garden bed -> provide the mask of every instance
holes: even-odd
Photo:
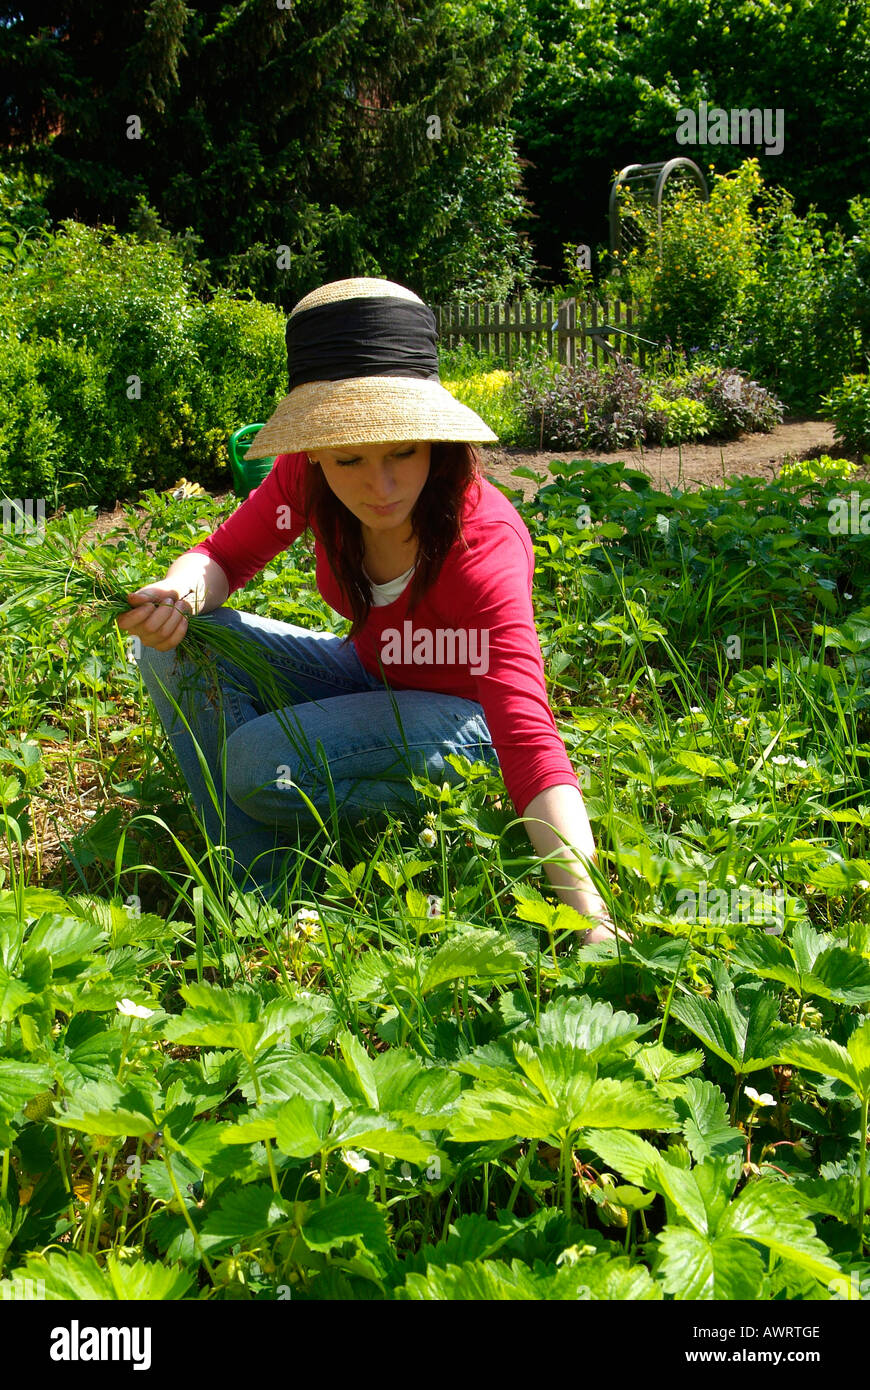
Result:
[[[707,441],[664,448],[615,450],[531,451],[516,447],[498,446],[480,446],[487,474],[495,482],[523,490],[524,498],[532,497],[536,486],[530,479],[511,477],[512,469],[523,466],[551,478],[548,465],[553,459],[565,462],[580,457],[608,460],[622,460],[647,473],[660,485],[680,485],[686,488],[721,484],[724,476],[733,473],[750,476],[774,478],[787,458],[800,459],[818,457],[825,453],[861,464],[861,456],[847,454],[834,445],[834,430],[832,424],[824,420],[790,417],[769,433],[745,434],[736,440],[724,442]]]

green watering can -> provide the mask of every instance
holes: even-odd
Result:
[[[269,458],[246,459],[247,452],[257,434],[263,427],[262,423],[247,424],[236,431],[229,438],[229,453],[235,494],[244,499],[269,473],[277,456]]]

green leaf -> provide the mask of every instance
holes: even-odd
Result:
[[[311,1013],[304,1004],[285,999],[274,1000],[265,1006],[261,997],[254,989],[240,985],[228,990],[213,985],[192,983],[182,987],[180,992],[189,1005],[180,1016],[171,1018],[163,1026],[163,1036],[169,1040],[189,1045],[236,1048],[251,1062],[259,1050],[300,1030],[310,1021]]]
[[[504,933],[488,929],[463,932],[442,942],[429,962],[423,976],[421,988],[424,995],[445,982],[461,978],[494,978],[514,974],[523,967],[526,957]]]
[[[257,1184],[244,1187],[227,1195],[216,1212],[210,1214],[204,1224],[200,1234],[201,1243],[206,1251],[229,1248],[238,1241],[250,1239],[268,1230],[273,1226],[289,1218],[283,1202],[278,1198],[269,1185]]]
[[[284,1084],[284,1094],[292,1098],[299,1096],[308,1100],[331,1102],[337,1111],[368,1104],[366,1093],[349,1066],[337,1059],[310,1054],[298,1054],[285,1063],[282,1069],[282,1077]]]
[[[323,1207],[311,1209],[301,1225],[302,1238],[311,1250],[323,1252],[333,1250],[351,1241],[362,1249],[380,1254],[389,1253],[389,1242],[385,1216],[374,1204],[358,1194],[351,1194],[329,1200]]]
[[[693,1158],[699,1164],[709,1157],[723,1156],[742,1151],[745,1146],[745,1138],[742,1132],[731,1126],[728,1117],[728,1103],[722,1091],[712,1082],[691,1076],[686,1080],[683,1094],[674,1098],[675,1109],[683,1120],[683,1133]]]
[[[337,1118],[330,1139],[330,1147],[346,1146],[420,1164],[426,1163],[435,1156],[432,1144],[402,1129],[399,1123],[386,1116],[367,1113],[353,1115],[346,1113]]]
[[[842,1174],[836,1178],[815,1178],[797,1179],[792,1185],[792,1190],[807,1211],[831,1216],[844,1224],[849,1224],[857,1205],[856,1185],[849,1175]]]
[[[59,1126],[94,1135],[113,1137],[141,1136],[161,1127],[155,1115],[153,1099],[135,1087],[124,1087],[116,1081],[104,1081],[86,1084],[75,1091],[68,1100],[66,1109],[52,1117],[52,1122]]]
[[[513,1260],[509,1265],[500,1261],[470,1261],[462,1265],[448,1265],[444,1270],[430,1265],[425,1275],[413,1273],[408,1275],[400,1297],[414,1301],[512,1301],[541,1300],[547,1297],[547,1281],[535,1277],[521,1261]]]
[[[595,1301],[645,1301],[663,1299],[661,1286],[654,1281],[648,1269],[640,1264],[632,1264],[627,1257],[612,1257],[602,1252],[584,1256],[572,1265],[564,1265],[552,1275],[546,1296],[548,1300],[563,1299],[589,1299]],[[618,1189],[625,1192],[633,1189]]]
[[[547,1045],[536,1051],[519,1041],[513,1051],[528,1080],[507,1075],[498,1085],[482,1081],[460,1095],[455,1116],[448,1119],[449,1133],[459,1143],[504,1138],[545,1138],[554,1140],[581,1127],[678,1129],[679,1123],[671,1104],[657,1096],[646,1083],[611,1079],[594,1080],[596,1065],[572,1047]]]
[[[680,1126],[672,1104],[656,1095],[653,1089],[644,1083],[605,1078],[596,1081],[587,1094],[580,1108],[571,1118],[570,1127],[674,1130]]]
[[[579,1137],[581,1145],[591,1148],[610,1167],[614,1169],[629,1181],[642,1187],[659,1191],[657,1175],[661,1156],[658,1150],[647,1141],[631,1133],[591,1131],[581,1133]]]
[[[858,1073],[861,1089],[864,1094],[870,1093],[870,1019],[868,1019],[852,1033],[847,1043],[847,1051]]]
[[[46,911],[31,932],[28,939],[28,948],[45,950],[49,955],[55,973],[91,958],[107,940],[107,932],[94,922]],[[61,900],[63,907],[68,912],[67,904]]]
[[[774,1062],[783,1060],[783,1048],[794,1031],[776,1020],[780,1002],[776,993],[759,990],[739,1002],[734,992],[722,991],[716,1000],[693,995],[674,999],[671,1013],[740,1075],[766,1068]]]
[[[307,1158],[320,1152],[327,1140],[334,1115],[334,1104],[330,1101],[319,1101],[298,1095],[283,1103],[275,1113],[275,1137],[279,1148],[290,1157]]]
[[[784,1182],[770,1178],[761,1178],[747,1184],[724,1214],[717,1227],[717,1236],[739,1236],[765,1245],[777,1254],[792,1261],[824,1283],[839,1273],[839,1266],[831,1257],[825,1245],[817,1236],[812,1222],[796,1196]]]
[[[764,1277],[764,1264],[758,1253],[738,1240],[711,1236],[698,1231],[668,1226],[656,1237],[660,1253],[660,1271],[664,1289],[678,1301],[697,1300],[754,1300],[759,1297]]]
[[[632,1063],[642,1071],[647,1079],[653,1082],[668,1082],[696,1069],[704,1063],[704,1054],[696,1049],[681,1053],[673,1052],[658,1042],[641,1046],[631,1057]]]
[[[37,1094],[46,1090],[51,1086],[53,1077],[47,1065],[21,1062],[3,1058],[0,1062],[0,1117],[11,1117]]]
[[[20,978],[13,977],[0,963],[0,1023],[10,1022],[14,1019],[19,1009],[37,997]]]
[[[655,1023],[640,1024],[636,1015],[622,1012],[615,1012],[607,1001],[594,1001],[587,996],[560,998],[551,1004],[541,1013],[538,1028],[538,1039],[541,1044],[562,1044],[581,1050],[596,1060],[624,1050],[623,1045],[650,1030]]]
[[[737,771],[737,765],[729,759],[712,758],[689,750],[681,750],[672,754],[672,761],[681,766],[704,777],[711,776],[720,777],[729,776]]]
[[[355,961],[348,983],[348,993],[351,1000],[361,1002],[373,999],[389,998],[399,988],[411,993],[416,993],[415,963],[411,956],[399,951],[368,950]]]
[[[793,1037],[781,1048],[781,1061],[808,1070],[815,1071],[840,1081],[860,1096],[862,1092],[862,1073],[857,1066],[853,1054],[847,1049],[830,1039],[822,1037],[808,1029],[793,1030]]]
[[[758,976],[773,979],[786,985],[802,995],[810,995],[844,1003],[863,1003],[870,999],[870,963],[858,953],[836,942],[831,935],[817,932],[807,923],[798,923],[795,927],[790,942],[765,934],[755,934],[743,940],[735,952],[735,959]]]
[[[90,1254],[84,1256],[74,1252],[63,1254],[52,1252],[45,1257],[29,1256],[24,1265],[14,1270],[9,1278],[0,1282],[0,1300],[16,1297],[16,1282],[21,1288],[21,1281],[33,1281],[47,1301],[87,1301],[91,1300],[150,1301],[182,1300],[194,1284],[194,1274],[178,1266],[146,1262],[138,1257],[129,1259],[110,1249],[105,1255],[105,1268]]]

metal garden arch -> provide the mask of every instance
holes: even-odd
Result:
[[[631,164],[620,170],[611,188],[609,203],[610,247],[611,253],[621,255],[623,251],[623,237],[618,202],[620,188],[635,183],[639,185],[641,190],[650,193],[657,215],[658,243],[661,250],[662,197],[666,182],[678,170],[685,168],[697,186],[704,201],[708,200],[709,194],[703,172],[695,162],[685,157],[676,157],[665,161],[647,164]]]

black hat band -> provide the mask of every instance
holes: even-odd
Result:
[[[389,296],[363,297],[358,296],[313,307],[289,317],[285,334],[288,362],[288,390],[311,381],[333,381],[365,376],[399,376],[430,380],[439,380],[435,316],[430,308],[422,303]]]

